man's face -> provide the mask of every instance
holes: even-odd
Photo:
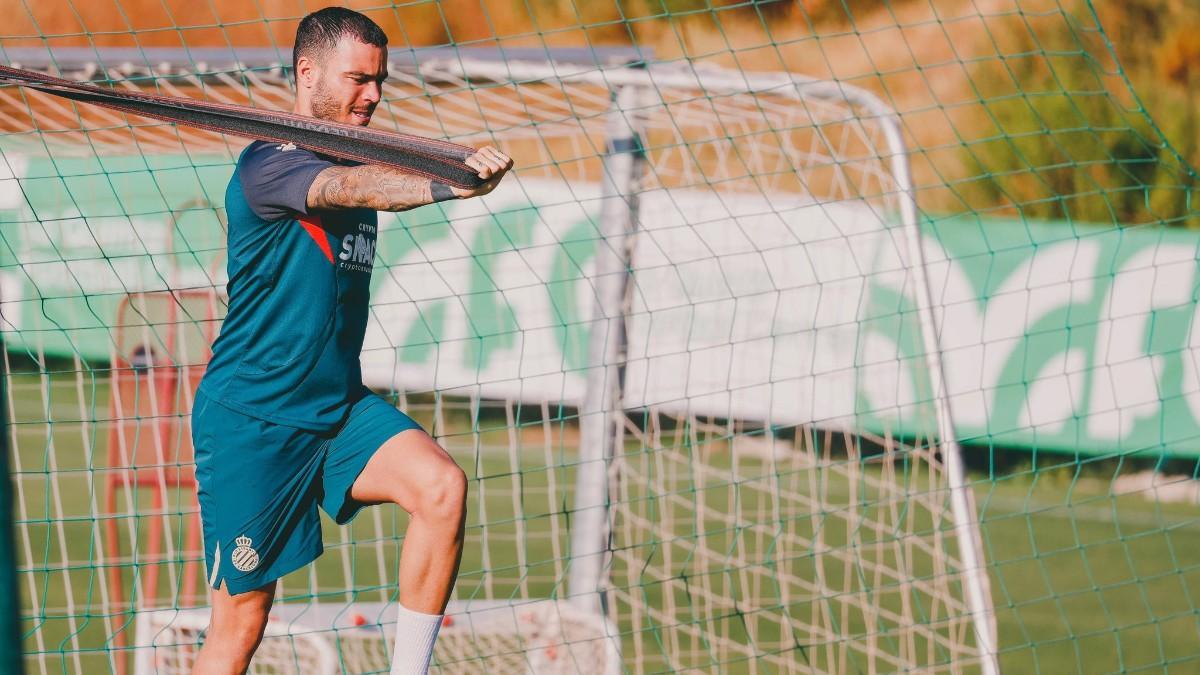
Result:
[[[351,37],[343,36],[335,47],[324,56],[324,63],[319,64],[312,95],[311,109],[314,117],[342,123],[363,126],[368,125],[372,114],[381,97],[381,86],[387,75],[386,49],[362,43]]]

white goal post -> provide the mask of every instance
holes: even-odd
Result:
[[[613,477],[614,443],[623,435],[624,407],[642,408],[621,389],[630,292],[636,267],[630,238],[636,236],[640,192],[645,190],[644,124],[657,112],[664,91],[681,91],[708,98],[764,95],[793,101],[796,106],[821,105],[844,107],[883,131],[883,151],[872,158],[891,171],[895,202],[907,250],[905,259],[914,280],[913,298],[917,304],[939,447],[945,470],[966,598],[981,669],[986,673],[998,672],[996,632],[979,531],[947,397],[936,326],[906,148],[897,115],[874,94],[842,82],[818,81],[787,73],[750,73],[692,66],[650,66],[599,68],[589,65],[457,59],[432,59],[422,64],[421,74],[436,81],[448,74],[470,82],[584,84],[610,90],[612,106],[605,116],[606,146],[602,178],[601,239],[594,265],[596,305],[588,350],[588,379],[580,410],[581,444],[575,503],[576,521],[572,535],[570,591],[578,606],[604,614],[611,539],[610,495]]]

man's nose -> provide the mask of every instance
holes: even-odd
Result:
[[[372,82],[366,86],[363,96],[364,101],[371,104],[376,104],[381,100],[382,94],[382,88],[380,83]]]

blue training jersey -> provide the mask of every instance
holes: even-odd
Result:
[[[228,310],[200,388],[207,397],[260,420],[322,432],[338,426],[354,403],[364,394],[359,358],[367,321],[370,283],[377,231],[377,213],[369,209],[320,210],[309,213],[306,204],[308,190],[319,172],[340,162],[289,144],[252,142],[241,155],[225,194],[228,219]]]

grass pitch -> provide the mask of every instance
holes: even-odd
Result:
[[[1195,646],[1200,628],[1200,508],[1189,504],[1163,504],[1136,495],[1114,496],[1112,480],[1129,469],[1117,459],[1085,465],[1065,460],[1058,466],[997,476],[973,475],[1004,670],[1018,673],[1195,672],[1200,662]],[[13,437],[16,441],[17,539],[27,658],[30,672],[110,672],[116,662],[109,627],[124,625],[132,642],[131,604],[135,567],[141,579],[154,562],[101,555],[109,544],[105,523],[114,518],[123,539],[144,542],[155,509],[148,496],[122,497],[115,515],[101,516],[106,483],[108,388],[104,379],[78,380],[74,371],[44,375],[19,373],[12,375]],[[446,436],[445,443],[473,479],[467,546],[456,598],[550,597],[564,594],[576,432],[575,423],[536,421],[512,430],[502,418],[491,429],[476,423],[472,432]],[[325,522],[326,554],[313,566],[290,575],[283,581],[281,600],[394,601],[394,569],[407,518],[392,506],[367,510],[347,529]],[[181,558],[192,495],[182,488],[168,498],[164,549]],[[188,591],[180,588],[180,565],[161,565],[158,595],[168,603],[180,603]],[[779,668],[752,658],[721,670],[775,672]],[[664,670],[669,658],[643,650],[643,669]],[[123,577],[125,595],[114,598],[109,573],[114,566]],[[649,589],[646,603],[663,603],[662,591]],[[806,658],[799,649],[789,655],[802,671]],[[764,642],[779,642],[779,635],[758,634]],[[639,651],[623,644],[627,660]],[[435,426],[432,412],[419,421]],[[704,669],[703,654],[690,662]],[[454,419],[438,423],[454,429]]]

